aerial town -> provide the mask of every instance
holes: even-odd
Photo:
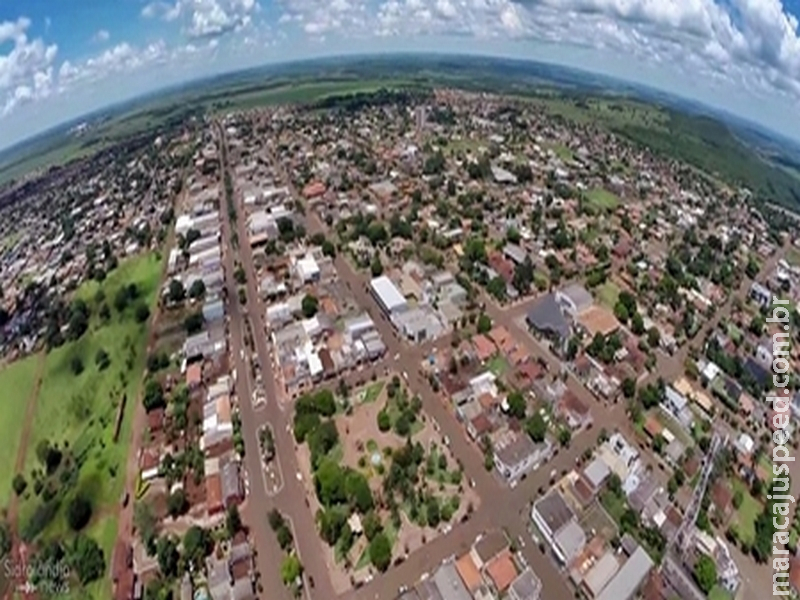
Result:
[[[434,94],[382,93],[315,110],[286,105],[193,119],[164,132],[0,191],[0,350],[20,405],[6,431],[14,449],[2,464],[3,519],[0,551],[33,568],[5,574],[26,599],[79,587],[102,599],[516,600],[753,599],[771,588],[773,408],[763,400],[772,385],[773,333],[785,328],[766,319],[777,298],[789,301],[795,336],[800,330],[800,240],[770,224],[748,200],[750,195],[592,126],[549,117],[512,98],[439,88]],[[800,594],[799,526],[791,525],[789,585]],[[790,430],[800,421],[800,384],[792,368]]]

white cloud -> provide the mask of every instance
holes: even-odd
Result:
[[[11,49],[5,54],[0,54],[0,116],[6,115],[19,105],[25,102],[42,99],[50,95],[52,90],[53,72],[52,66],[56,57],[58,49],[55,44],[48,45],[40,38],[30,40],[26,34],[31,24],[29,19],[22,17],[15,21],[0,22],[0,44],[10,43]]]
[[[110,33],[104,29],[100,29],[92,36],[92,41],[100,43],[107,42],[110,38]]]
[[[59,91],[65,92],[78,83],[94,83],[104,79],[113,74],[126,73],[151,65],[165,62],[171,57],[164,41],[158,41],[141,48],[134,47],[126,42],[120,43],[98,55],[77,63],[66,61],[61,65],[58,74]]]
[[[177,0],[173,5],[159,1],[148,4],[142,9],[142,15],[147,18],[160,18],[168,22],[182,20],[184,27],[184,31],[188,36],[197,38],[218,36],[231,31],[238,31],[250,25],[253,13],[257,11],[259,7],[256,0]]]

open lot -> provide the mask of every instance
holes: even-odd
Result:
[[[6,440],[5,445],[8,450],[0,455],[0,503],[4,506],[9,502],[12,491],[12,481],[14,476],[15,460],[23,429],[22,424],[28,403],[34,390],[40,360],[40,356],[32,356],[22,360],[14,362],[0,370],[0,388],[3,392],[4,401],[0,413],[0,438]]]
[[[593,188],[586,193],[587,200],[591,206],[600,211],[610,211],[615,209],[619,205],[620,201],[617,195],[609,191],[602,188]]]
[[[751,545],[755,539],[755,522],[759,515],[763,509],[762,505],[751,495],[749,490],[738,478],[733,481],[734,491],[741,491],[743,500],[741,505],[737,511],[734,519],[740,539]]]
[[[132,415],[137,402],[146,358],[145,353],[148,325],[136,321],[130,306],[121,312],[114,310],[106,323],[97,315],[102,302],[111,302],[120,287],[134,283],[138,291],[138,302],[144,302],[152,309],[155,304],[162,263],[156,255],[145,255],[122,263],[103,283],[90,282],[76,292],[76,297],[86,299],[92,313],[89,330],[77,341],[67,343],[51,351],[45,359],[42,387],[39,391],[23,473],[31,485],[40,479],[45,489],[52,489],[52,499],[46,500],[29,485],[20,507],[20,531],[27,538],[65,538],[69,531],[65,517],[65,507],[78,493],[91,501],[93,516],[85,531],[102,546],[108,563],[116,536],[116,515],[124,485],[125,469],[131,438]],[[64,458],[48,476],[41,467],[42,449],[48,446],[60,449]],[[109,582],[105,580],[92,585],[94,598],[106,598],[110,593]],[[96,359],[102,349],[111,360],[106,368],[100,368]],[[117,440],[115,434],[118,412],[124,400],[124,413]],[[75,361],[83,365],[82,371],[76,374]],[[98,302],[100,289],[106,300]]]

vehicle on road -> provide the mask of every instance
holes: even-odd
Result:
[[[408,375],[406,371],[403,371],[402,375],[405,381],[408,381]]]
[[[398,594],[403,594],[407,592],[408,590],[408,586],[406,585],[401,585],[398,590]]]
[[[469,483],[470,487],[473,488],[474,488],[476,484],[474,479],[470,478]]]
[[[309,576],[309,587],[313,589],[315,586],[315,584],[313,576]]]
[[[443,442],[445,446],[449,446],[450,445],[450,441],[449,437],[445,435],[443,439]]]
[[[302,482],[303,480],[302,474],[298,471],[296,474],[296,477],[299,482]]]

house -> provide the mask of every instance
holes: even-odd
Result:
[[[772,295],[769,289],[757,282],[753,282],[748,293],[749,298],[761,308],[768,308],[772,303]]]
[[[472,596],[464,585],[454,565],[453,561],[448,561],[441,565],[436,571],[431,578],[431,582],[435,587],[438,592],[440,598],[448,600],[472,600]]]
[[[694,417],[688,404],[687,398],[669,385],[664,388],[664,397],[660,406],[667,413],[672,417],[686,430],[691,430],[694,423]]]
[[[482,585],[482,578],[480,572],[473,559],[470,552],[468,552],[456,560],[455,566],[458,573],[471,595]]]
[[[571,391],[568,389],[558,402],[556,409],[558,414],[565,419],[570,428],[574,430],[582,429],[586,427],[592,422],[592,418],[589,406],[582,401]]]
[[[620,566],[619,562],[612,550],[607,550],[603,555],[585,575],[581,584],[582,589],[588,598],[596,598],[616,574]]]
[[[565,354],[571,331],[570,324],[564,316],[560,305],[553,294],[547,294],[537,301],[526,316],[526,322],[531,330],[551,341],[557,353]]]
[[[244,500],[244,491],[240,474],[239,464],[229,456],[220,461],[220,469],[219,471],[221,487],[221,499],[226,509],[239,504]]]
[[[553,544],[555,534],[559,531],[568,523],[576,520],[576,516],[562,496],[557,490],[553,490],[544,497],[535,502],[532,511],[531,517],[539,531],[549,544]]]
[[[542,585],[540,580],[529,566],[513,581],[509,587],[507,596],[508,600],[540,600],[542,589]]]
[[[516,479],[529,471],[538,467],[549,455],[551,449],[548,440],[538,445],[526,434],[508,431],[506,435],[494,443],[494,463],[499,472],[510,481]]]
[[[504,594],[518,575],[510,550],[506,548],[489,562],[485,567],[486,575],[493,585],[498,594]]]
[[[638,547],[598,596],[598,600],[631,600],[644,582],[654,565],[653,561],[642,547]]]
[[[572,284],[557,292],[555,296],[558,304],[567,314],[573,318],[591,307],[594,303],[592,295],[582,286],[578,284]]]
[[[586,544],[586,535],[583,529],[577,522],[577,520],[571,520],[558,530],[554,536],[553,545],[552,547],[555,554],[562,564],[568,564],[582,551]]]

